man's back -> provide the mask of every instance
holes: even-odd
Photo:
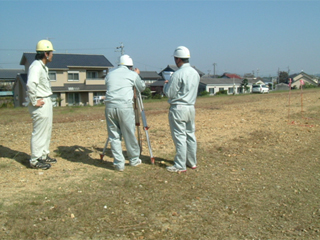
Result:
[[[111,105],[109,104],[121,106],[122,105],[132,105],[133,101],[132,102],[133,96],[133,88],[135,85],[136,80],[140,79],[139,78],[138,74],[133,71],[129,70],[126,66],[119,66],[118,68],[114,70],[109,73],[108,74],[106,78],[106,96],[105,101],[107,105]]]
[[[172,75],[168,85],[165,89],[165,94],[169,98],[168,102],[171,104],[194,105],[196,100],[200,78],[198,72],[192,67],[191,67],[189,63],[185,63]]]

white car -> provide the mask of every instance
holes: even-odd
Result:
[[[259,85],[258,84],[256,85],[252,85],[252,93],[269,93],[269,87],[266,85],[261,85],[263,84]]]

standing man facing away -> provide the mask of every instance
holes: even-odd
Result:
[[[28,108],[33,122],[33,130],[31,140],[31,155],[30,164],[32,168],[44,169],[48,169],[51,167],[50,163],[56,163],[57,160],[49,157],[49,149],[52,129],[53,109],[52,101],[50,97],[52,94],[50,81],[46,64],[52,61],[53,53],[54,50],[51,42],[47,40],[42,40],[37,43],[36,50],[36,55],[35,59],[29,67],[27,85],[27,93],[29,100]]]
[[[133,87],[134,87],[141,92],[145,89],[145,84],[139,76],[140,72],[138,68],[133,69],[133,60],[127,55],[121,55],[118,68],[108,73],[106,77],[106,94],[105,103],[106,107],[105,111],[108,133],[108,137],[111,145],[111,149],[114,159],[113,163],[116,170],[123,171],[125,167],[125,159],[122,152],[121,141],[123,135],[129,159],[129,161],[131,166],[137,166],[141,164],[141,159],[139,159],[140,153],[140,148],[137,140],[135,136],[135,116],[133,106]]]
[[[187,166],[193,169],[196,169],[197,160],[196,158],[197,144],[195,136],[195,111],[194,104],[195,104],[198,91],[198,87],[200,79],[198,72],[189,64],[190,52],[185,46],[178,46],[174,52],[174,61],[179,69],[175,72],[174,72],[169,81],[165,81],[164,91],[165,95],[169,98],[168,102],[170,103],[169,117],[169,121],[171,133],[176,149],[176,154],[174,160],[174,165],[166,168],[170,172],[185,172]]]

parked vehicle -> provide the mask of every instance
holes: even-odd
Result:
[[[252,93],[269,93],[269,87],[266,85],[262,85],[262,84],[260,85],[252,85]]]

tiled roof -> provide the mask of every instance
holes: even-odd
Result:
[[[66,69],[70,67],[86,67],[95,68],[93,67],[100,68],[109,68],[114,67],[104,55],[100,55],[78,54],[68,54],[54,53],[52,62],[47,63],[48,68],[51,69]],[[24,53],[21,59],[20,64],[20,65],[24,65],[27,60],[30,64],[34,61],[36,53]]]
[[[161,76],[159,76],[159,74],[155,71],[140,71],[140,75],[141,79],[146,80],[157,80],[161,78]]]
[[[0,79],[15,79],[18,73],[23,73],[25,72],[24,69],[0,69]]]
[[[222,76],[222,77],[225,76],[228,78],[234,78],[241,79],[241,77],[239,75],[231,73],[224,73]]]
[[[178,70],[179,68],[175,65],[167,65],[167,67],[160,72],[159,75],[162,76],[162,72],[165,71],[170,71],[174,72]],[[205,75],[205,73],[204,73],[198,69],[194,66],[192,66],[199,74],[201,76]]]

